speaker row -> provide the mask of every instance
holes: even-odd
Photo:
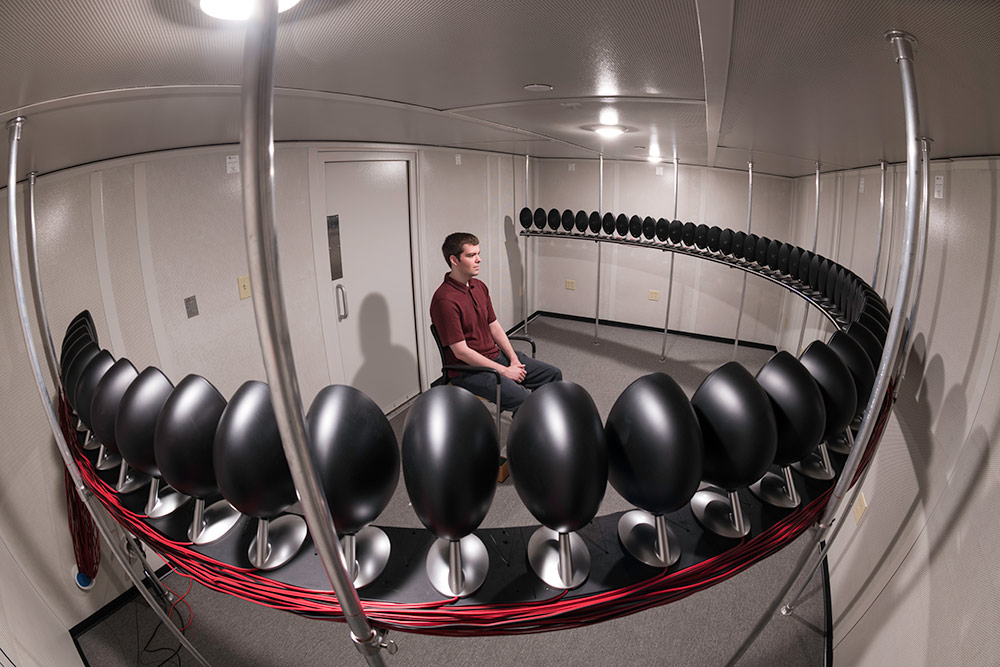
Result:
[[[565,210],[564,211],[525,208],[520,211],[519,217],[522,227],[544,229],[598,233],[656,241],[695,248],[735,260],[743,265],[752,264],[756,271],[772,275],[796,287],[823,305],[836,307],[843,316],[843,323],[850,328],[853,336],[861,341],[876,368],[886,339],[890,315],[885,303],[873,288],[848,269],[825,257],[799,247],[763,236],[718,227],[679,221],[608,213]]]

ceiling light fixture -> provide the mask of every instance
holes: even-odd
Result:
[[[248,20],[253,4],[250,0],[200,0],[199,5],[202,11],[212,17],[223,20],[238,21]],[[284,12],[298,4],[302,0],[278,0],[278,13]]]
[[[594,132],[605,138],[613,138],[621,135],[630,130],[631,129],[620,125],[592,125],[588,126],[583,126],[584,129]]]
[[[553,86],[548,84],[540,83],[529,83],[531,84],[524,85],[523,89],[530,92],[547,92],[553,90]]]
[[[611,107],[606,107],[600,112],[599,121],[601,125],[616,126],[619,124],[619,119],[617,111]]]
[[[648,161],[652,163],[658,163],[662,162],[662,157],[657,155],[649,155],[647,158]]]

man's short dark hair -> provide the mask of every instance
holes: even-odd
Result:
[[[465,244],[478,246],[480,242],[476,236],[470,233],[462,232],[457,232],[448,235],[445,239],[441,249],[447,264],[451,268],[450,258],[453,256],[460,256]]]

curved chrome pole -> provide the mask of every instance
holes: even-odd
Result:
[[[524,335],[528,335],[528,319],[529,315],[528,310],[528,268],[529,254],[528,243],[529,239],[526,236],[524,251],[524,266],[522,274],[522,308],[524,320],[523,325],[523,331]],[[530,156],[525,154],[525,206],[528,207],[529,175],[529,166]]]
[[[669,273],[667,289],[667,298],[664,329],[664,333],[659,361],[663,364],[666,360],[666,350],[669,328],[669,322],[671,306],[672,289],[672,285],[674,273],[674,265],[675,255],[671,253]],[[678,158],[675,156],[673,160],[674,172],[673,205],[673,219],[677,219],[678,195],[678,188],[679,184],[678,171]]]
[[[595,324],[593,345],[599,345],[599,315],[600,301],[601,279],[602,245],[598,239],[597,244],[597,276],[596,287],[595,310]],[[603,212],[603,193],[604,171],[604,162],[603,153],[599,157],[599,210]]]
[[[31,332],[19,256],[19,243],[16,220],[16,177],[18,146],[25,117],[16,117],[8,123],[10,134],[8,189],[8,224],[11,265],[17,306],[21,329],[39,397],[57,447],[76,491],[92,516],[99,532],[121,568],[154,612],[183,647],[202,665],[210,667],[210,663],[198,652],[157,602],[152,593],[133,570],[117,536],[113,532],[113,524],[98,501],[86,486],[62,432],[48,392]],[[142,553],[136,553],[145,571],[151,571]]]
[[[278,267],[274,221],[273,81],[277,22],[277,0],[257,0],[247,26],[243,66],[241,127],[242,133],[241,147],[243,199],[246,241],[255,315],[267,377],[271,387],[275,414],[285,454],[310,532],[351,632],[351,639],[370,665],[385,665],[381,653],[382,636],[371,628],[353,585],[319,478],[313,466],[308,446]]]
[[[27,240],[29,244],[28,267],[36,317],[39,328],[44,352],[54,389],[59,385],[58,358],[55,352],[43,296],[40,275],[37,247],[36,219],[35,210],[35,189],[37,172],[33,171],[28,174],[28,203],[26,221],[27,229]]]
[[[734,337],[734,344],[732,358],[734,362],[736,360],[738,351],[740,326],[744,308],[747,283],[747,273],[744,272],[740,303]],[[753,161],[747,163],[748,165],[748,197],[747,220],[747,234],[750,235],[752,216],[753,171]],[[744,250],[744,257],[747,255]]]
[[[914,279],[913,294],[909,315],[906,322],[902,346],[902,351],[896,371],[897,379],[893,387],[897,393],[905,375],[907,361],[912,344],[912,333],[915,328],[920,296],[923,271],[926,255],[929,226],[929,161],[928,156],[931,139],[927,137],[921,137],[921,186],[920,229],[916,253],[919,258]]]
[[[879,272],[879,266],[882,247],[885,216],[886,171],[886,162],[880,159],[880,185],[879,208],[879,219],[875,259],[875,263],[871,285],[873,288],[877,289],[877,280]]]
[[[857,442],[851,451],[819,522],[810,528],[809,535],[818,547],[824,540],[824,534],[828,532],[865,452],[868,448],[887,392],[902,340],[903,317],[902,312],[908,300],[915,257],[915,242],[917,234],[920,191],[918,182],[919,168],[919,117],[917,93],[913,65],[913,45],[917,42],[913,36],[898,30],[891,30],[884,35],[892,45],[900,71],[903,93],[906,128],[907,160],[907,187],[903,253],[889,329],[878,370],[875,385],[870,396],[857,437]],[[814,549],[805,549],[788,578],[749,635],[727,664],[734,665],[758,637],[805,568]],[[832,532],[826,546],[827,551],[834,536]]]
[[[821,163],[816,161],[815,181],[814,230],[812,248],[811,252],[815,253],[817,248],[818,240],[819,213],[820,207],[821,181]],[[796,349],[796,356],[800,354],[803,350],[804,336],[809,314],[809,310],[807,306],[803,315],[799,338]]]

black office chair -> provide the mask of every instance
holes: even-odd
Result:
[[[448,371],[455,371],[461,373],[482,372],[493,373],[496,383],[496,398],[494,402],[496,406],[496,426],[498,443],[502,444],[501,435],[501,377],[500,372],[492,368],[480,366],[473,366],[462,364],[447,364],[445,349],[441,342],[438,332],[434,324],[430,325],[430,330],[438,349],[441,360],[442,377],[433,384],[449,384],[450,380],[448,376]],[[526,342],[531,346],[531,358],[535,358],[536,346],[531,337],[510,335],[507,339]],[[506,458],[501,455],[498,483],[505,481],[509,475]]]

